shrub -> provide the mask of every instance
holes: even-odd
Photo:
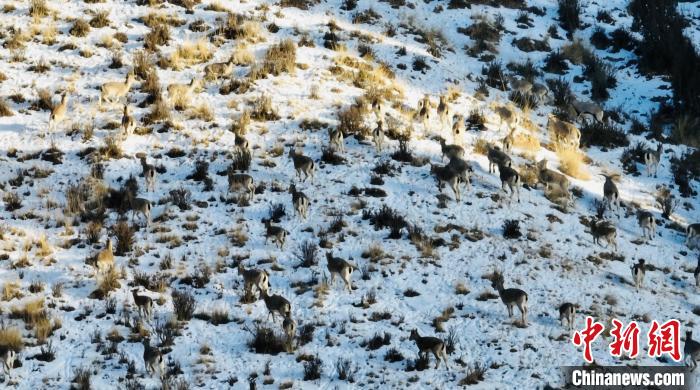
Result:
[[[144,40],[144,47],[146,50],[153,51],[157,50],[158,46],[167,45],[170,40],[171,36],[169,26],[166,24],[158,24],[153,26],[149,32],[145,35]]]
[[[21,197],[17,193],[8,191],[3,197],[3,201],[5,202],[5,210],[11,212],[21,208],[22,204]]]
[[[646,145],[642,142],[636,142],[633,146],[627,147],[622,153],[620,159],[622,166],[626,173],[633,174],[638,172],[636,163],[643,163],[643,156],[647,149]]]
[[[250,118],[260,121],[271,121],[279,119],[279,116],[276,112],[272,105],[272,100],[270,95],[263,94],[256,99],[253,104],[253,108],[250,112]]]
[[[364,136],[368,136],[370,131],[369,128],[364,125],[364,116],[361,108],[355,105],[353,105],[337,113],[337,118],[339,122],[337,129],[341,131],[342,133],[347,135],[352,134],[358,134]]]
[[[335,149],[328,147],[323,147],[322,152],[321,161],[322,161],[328,164],[335,165],[340,165],[345,164],[346,160],[340,155],[336,153]]]
[[[305,381],[314,380],[320,379],[322,371],[322,361],[318,356],[314,356],[312,359],[304,362],[304,373],[303,378]]]
[[[31,0],[29,3],[29,15],[35,18],[42,18],[48,15],[50,11],[47,5],[46,0]]]
[[[466,372],[466,376],[459,381],[459,386],[464,386],[477,384],[482,381],[483,381],[486,370],[485,366],[477,362],[477,363],[468,366]]]
[[[488,86],[505,91],[508,83],[507,82],[500,62],[491,62],[484,66],[481,71],[482,75],[486,76],[485,82]]]
[[[559,4],[558,12],[559,22],[562,28],[568,32],[572,33],[581,26],[579,15],[581,14],[581,10],[580,5],[578,0],[558,0],[558,6]]]
[[[4,117],[13,116],[14,114],[13,112],[10,108],[7,102],[4,98],[0,97],[0,117]]]
[[[170,201],[175,205],[182,211],[190,210],[192,202],[191,197],[191,193],[187,188],[182,187],[171,190],[169,193],[170,197]]]
[[[91,27],[96,28],[102,28],[108,26],[109,26],[110,22],[109,17],[109,11],[101,11],[96,13],[90,21],[89,23]]]
[[[591,177],[585,166],[584,159],[585,156],[578,150],[566,149],[557,149],[556,153],[560,163],[559,168],[564,174],[582,180],[589,180]]]
[[[185,291],[173,290],[172,295],[174,311],[176,315],[176,318],[180,321],[189,321],[193,317],[196,306],[196,301],[194,297],[191,293]]]
[[[371,225],[374,225],[375,230],[386,228],[390,228],[392,232],[389,238],[400,238],[400,230],[408,227],[408,224],[404,217],[402,216],[395,210],[384,204],[379,210],[373,211],[363,211],[363,219],[369,219]]]
[[[346,380],[352,383],[352,374],[351,361],[347,359],[340,357],[336,363],[336,370],[338,374],[338,380]]]
[[[284,340],[271,329],[262,325],[257,325],[253,333],[253,339],[249,342],[249,346],[257,353],[275,355],[285,351]]]
[[[571,88],[570,83],[562,78],[557,79],[551,79],[547,80],[548,86],[552,95],[554,105],[558,108],[567,111],[573,99],[573,94]]]
[[[385,332],[382,336],[377,332],[373,337],[364,341],[360,345],[366,348],[369,350],[377,350],[383,346],[391,344],[391,335]]]
[[[591,95],[593,99],[598,101],[607,99],[609,96],[608,89],[616,87],[616,80],[614,67],[613,67],[596,56],[592,55],[585,60],[585,69],[584,73],[589,79],[591,83]]]
[[[91,390],[91,372],[90,368],[86,367],[79,367],[75,369],[72,381],[70,382],[74,385],[71,387],[76,390]]]
[[[545,59],[544,71],[551,73],[558,74],[564,74],[569,68],[565,58],[559,50],[555,50],[548,54]]]
[[[520,231],[519,220],[505,220],[502,227],[503,237],[505,238],[512,239],[516,239],[522,236],[522,234]]]
[[[77,37],[83,37],[87,36],[90,30],[90,26],[89,23],[82,19],[77,19],[69,31],[70,35]]]
[[[319,251],[318,245],[312,241],[306,241],[299,245],[298,250],[294,254],[300,262],[299,267],[303,267],[308,268],[314,266],[318,264],[318,260],[317,256]]]
[[[395,348],[392,348],[388,350],[384,356],[384,360],[390,362],[394,362],[403,361],[405,357],[401,354],[399,350]]]
[[[21,331],[19,328],[10,328],[0,327],[0,350],[5,348],[13,350],[17,352],[21,351],[24,345],[23,343]]]
[[[250,169],[251,161],[252,157],[250,151],[243,149],[237,148],[233,153],[232,162],[228,169],[229,169],[229,172],[236,172],[234,171],[245,172]]]
[[[296,62],[296,46],[294,42],[288,38],[277,44],[271,46],[266,53],[263,62],[263,70],[265,74],[270,74],[274,76],[277,76],[284,73],[294,73]]]
[[[583,147],[598,146],[604,148],[626,147],[630,144],[624,131],[615,125],[607,123],[602,123],[595,121],[591,121],[581,126],[581,146]]]
[[[113,233],[116,238],[115,255],[122,256],[130,252],[131,252],[133,245],[135,241],[134,235],[134,231],[127,221],[120,221],[112,227]]]

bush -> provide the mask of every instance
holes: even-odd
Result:
[[[500,62],[491,62],[484,66],[481,71],[482,75],[486,76],[485,82],[489,86],[500,90],[505,91],[508,83],[507,82]]]
[[[547,80],[548,86],[552,95],[554,105],[558,108],[562,110],[567,111],[573,99],[573,94],[571,88],[570,83],[562,78],[557,79],[551,79]]]
[[[21,351],[24,345],[23,343],[21,331],[19,328],[10,328],[0,327],[0,350],[5,348],[13,350],[17,352]]]
[[[7,102],[4,98],[0,97],[0,117],[4,117],[13,116],[14,114],[10,108]]]
[[[692,188],[690,184],[690,180],[697,180],[700,176],[700,150],[694,150],[694,151],[686,153],[679,158],[673,158],[671,161],[671,170],[674,176],[674,182],[678,185],[681,196],[686,197],[693,196],[697,193]]]
[[[322,371],[322,361],[318,356],[314,356],[312,359],[304,362],[304,373],[303,378],[305,381],[314,380],[320,379]]]
[[[268,215],[269,220],[271,220],[276,223],[279,223],[282,217],[286,216],[286,212],[284,204],[280,203],[277,204],[269,206]]]
[[[615,69],[609,64],[605,62],[596,56],[592,55],[585,59],[585,68],[584,73],[589,79],[591,83],[591,97],[596,101],[605,100],[609,97],[608,89],[615,87],[617,83],[615,75]]]
[[[285,351],[284,340],[271,329],[262,325],[257,325],[253,333],[254,337],[249,343],[249,345],[256,353],[263,354],[277,355],[278,354]]]
[[[174,310],[176,317],[179,321],[189,321],[193,317],[196,307],[196,302],[194,297],[191,293],[177,290],[173,290],[172,295]]]
[[[109,11],[100,11],[95,14],[92,18],[89,23],[91,27],[96,28],[102,28],[108,26],[109,26],[110,22],[109,17]]]
[[[544,71],[551,73],[562,75],[569,69],[569,67],[565,60],[566,59],[558,49],[548,54],[545,59]]]
[[[623,168],[625,172],[629,174],[633,174],[638,173],[637,163],[643,163],[644,155],[647,149],[646,145],[642,142],[636,142],[633,146],[627,147],[622,153],[620,159]]]
[[[598,146],[602,148],[608,148],[625,147],[629,145],[629,141],[624,131],[615,125],[607,123],[602,123],[595,121],[591,121],[581,126],[581,140],[580,142],[582,147]]]
[[[464,386],[477,384],[482,381],[483,381],[486,370],[485,366],[477,362],[474,364],[467,367],[467,373],[465,377],[459,381],[459,386]]]
[[[183,187],[179,187],[181,188],[174,189],[169,192],[171,202],[178,207],[181,211],[190,210],[192,202],[191,197],[191,192],[187,189]]]
[[[70,35],[77,37],[83,37],[87,36],[91,28],[90,27],[89,23],[84,20],[80,19],[77,19],[69,31]]]
[[[335,149],[328,147],[323,147],[322,152],[321,161],[322,161],[328,164],[335,165],[341,165],[346,163],[345,159],[340,155],[336,153]]]
[[[392,348],[388,350],[384,356],[384,360],[390,362],[394,362],[403,361],[405,357],[401,354],[399,350],[395,348]]]
[[[318,0],[281,0],[280,2],[280,6],[283,7],[293,7],[298,8],[304,10],[306,10],[315,5],[318,3]]]
[[[131,252],[133,245],[135,241],[134,235],[134,231],[130,225],[125,221],[121,221],[112,227],[113,233],[117,240],[115,248],[115,255],[122,256],[130,252]]]
[[[391,334],[384,332],[383,336],[377,333],[371,338],[362,342],[361,346],[369,350],[377,350],[383,346],[391,344]]]
[[[369,136],[370,130],[364,124],[364,116],[361,108],[355,105],[353,105],[342,111],[338,112],[337,116],[339,123],[337,129],[346,135],[353,134],[358,134],[364,136]]]
[[[11,212],[21,208],[22,204],[21,197],[17,193],[7,191],[3,197],[3,201],[5,202],[5,210]]]
[[[559,4],[558,12],[559,22],[562,28],[567,32],[572,33],[581,26],[579,15],[581,14],[581,10],[580,5],[578,0],[558,0],[558,6]]]
[[[71,382],[73,384],[72,389],[77,390],[91,390],[91,372],[90,368],[86,367],[79,367],[75,369],[73,378]]]
[[[291,39],[286,39],[278,44],[271,46],[266,53],[263,62],[263,70],[264,74],[269,74],[276,76],[286,73],[294,73],[296,64],[296,45]]]
[[[509,239],[515,239],[519,238],[523,235],[520,231],[519,220],[505,220],[502,227],[503,237]]]
[[[390,228],[392,231],[390,238],[400,238],[400,232],[401,229],[408,227],[408,224],[404,217],[400,215],[397,211],[386,205],[383,205],[379,210],[373,211],[363,211],[363,219],[368,220],[371,225],[374,225],[375,230],[386,228]],[[396,237],[397,230],[399,232],[399,236]]]
[[[230,173],[231,172],[237,172],[235,171],[243,172],[247,172],[250,168],[252,157],[250,151],[246,150],[247,149],[236,148],[233,153],[232,162],[228,169]]]
[[[346,380],[351,383],[354,382],[352,375],[353,375],[351,365],[352,364],[350,360],[341,357],[337,359],[336,365],[336,369],[338,373],[338,380]]]
[[[149,32],[145,35],[144,40],[144,49],[151,51],[155,51],[159,48],[157,47],[167,45],[170,40],[171,36],[170,30],[168,24],[158,24],[153,26]]]
[[[300,261],[299,267],[303,267],[308,268],[314,266],[318,264],[318,245],[311,241],[306,241],[299,245],[298,251],[294,254]]]

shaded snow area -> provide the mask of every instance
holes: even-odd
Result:
[[[0,216],[1,347],[18,349],[17,363],[1,384],[20,389],[67,388],[89,381],[93,388],[248,388],[250,380],[259,388],[539,388],[564,386],[559,366],[583,364],[582,350],[572,344],[570,331],[559,323],[559,306],[567,301],[578,305],[574,329],[582,329],[587,314],[609,326],[612,318],[640,323],[642,355],[632,361],[611,357],[603,335],[592,347],[598,365],[683,365],[647,356],[645,333],[653,320],[680,319],[683,331],[694,328],[700,307],[694,275],[699,250],[686,247],[686,225],[700,221],[698,197],[682,197],[674,182],[670,161],[689,151],[683,145],[663,144],[656,175],[649,175],[641,153],[624,167],[620,160],[627,147],[646,147],[652,155],[658,142],[632,123],[642,124],[673,93],[667,79],[639,74],[631,47],[590,43],[592,35],[612,37],[633,25],[624,0],[581,1],[579,28],[569,34],[560,26],[557,1],[529,0],[521,7],[483,5],[476,1],[245,1],[183,2],[6,0],[0,18],[0,98],[8,116],[0,116],[2,205]],[[602,145],[588,138],[585,115],[578,121],[585,147],[557,151],[547,125],[550,114],[569,115],[568,104],[558,102],[554,84],[569,85],[571,95],[586,103],[595,97],[585,62],[574,60],[577,41],[614,79],[601,102],[607,125],[623,132],[621,144]],[[430,165],[445,164],[437,137],[462,146],[473,173],[458,202],[448,183],[440,193]],[[287,298],[297,330],[287,341],[279,314],[274,321],[256,290],[247,301],[238,265],[268,272],[269,293]],[[512,167],[520,173],[520,201],[502,189],[498,171],[490,173],[485,144],[501,146],[510,124],[498,115],[499,107],[509,107],[513,117]],[[617,246],[594,243],[589,224],[603,199],[604,175],[614,174],[622,208],[603,211],[616,230]],[[509,101],[509,78],[529,60],[534,82],[548,86],[549,94],[532,107],[521,108]],[[420,360],[412,330],[446,341],[450,369]],[[527,292],[528,322],[522,325],[517,306],[512,319],[491,282],[499,271],[506,287]],[[544,158],[550,170],[567,172],[571,201],[551,196],[551,187],[537,185],[536,163]],[[251,175],[255,194],[246,202],[247,184],[230,193],[228,172],[245,165],[246,146],[235,138],[246,139],[251,166],[236,172]],[[351,293],[338,275],[332,285],[326,253],[354,264]],[[144,358],[144,338],[162,354],[164,373],[148,373]],[[314,179],[299,180],[290,152],[291,147],[314,163]],[[310,199],[306,220],[297,215],[288,188],[292,183]],[[692,20],[686,32],[698,45],[697,4],[681,3],[678,10]],[[641,209],[654,215],[655,236],[646,239],[636,217]],[[130,70],[137,74],[121,102],[100,101],[100,95],[118,95]],[[641,258],[647,262],[643,285],[637,292],[630,269]],[[329,130],[344,129],[343,150],[330,153]],[[152,318],[139,314],[133,289],[152,302]],[[482,70],[497,63],[506,75],[491,86]],[[383,117],[386,142],[379,152],[371,133]],[[149,190],[140,157],[155,170],[155,188]],[[657,199],[665,190],[675,208],[665,217]],[[205,66],[221,62],[222,77],[205,77]],[[151,224],[132,207],[151,203]],[[467,124],[457,135],[451,131],[453,113]],[[443,123],[438,112],[442,95],[451,113]],[[275,226],[287,233],[282,248],[274,241]],[[551,65],[550,52],[562,54],[563,70]],[[372,96],[380,96],[381,111],[372,109]],[[263,222],[278,210],[269,230]],[[113,242],[113,259],[105,243]]]

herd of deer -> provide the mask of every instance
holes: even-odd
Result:
[[[453,113],[447,98],[442,95],[434,111],[428,95],[419,100],[415,116],[427,131],[434,115],[443,128],[451,128],[455,144],[448,144],[444,138],[439,137],[442,159],[449,162],[444,165],[431,164],[430,171],[437,181],[439,191],[446,184],[451,188],[457,201],[461,201],[461,185],[471,186],[472,165],[466,160],[466,152],[459,140],[466,127],[463,115]],[[512,108],[505,105],[492,108],[499,120],[499,130],[504,123],[509,130],[500,147],[492,144],[487,145],[488,171],[493,174],[498,169],[502,190],[520,202],[521,177],[509,155],[513,146],[513,132],[520,122],[520,115]],[[274,322],[276,313],[283,318],[282,328],[289,341],[294,338],[297,323],[292,319],[292,304],[281,295],[270,295],[269,275],[266,270],[248,269],[239,264],[238,271],[243,280],[245,296],[251,298],[257,290]],[[528,296],[525,291],[514,288],[504,288],[504,277],[497,271],[491,278],[492,287],[496,289],[511,318],[516,305],[520,312],[522,325],[527,325]],[[554,143],[561,147],[578,148],[581,138],[580,130],[574,124],[550,115],[546,127]],[[565,175],[547,168],[547,160],[543,159],[536,164],[538,180],[548,193],[556,192],[560,197],[572,201],[568,180]],[[100,89],[99,103],[116,102],[127,96],[136,77],[131,71],[124,80],[104,83]],[[438,338],[421,336],[415,328],[410,334],[421,354],[432,352],[436,359],[436,369],[441,359],[448,369],[445,343]],[[332,285],[337,275],[343,281],[348,292],[352,292],[351,274],[358,268],[355,264],[326,252],[326,257]],[[297,179],[304,182],[309,178],[313,185],[316,166],[314,160],[292,146],[287,155],[292,160]],[[611,221],[594,218],[588,223],[595,244],[603,241],[617,250],[617,230]],[[369,103],[378,123],[371,133],[376,152],[381,153],[387,142],[384,117],[384,101],[375,99]],[[250,201],[255,193],[255,184],[252,175],[232,172],[228,176],[228,193],[243,193]],[[515,92],[544,100],[549,93],[544,85],[511,78],[510,85]],[[605,113],[596,103],[573,100],[571,107],[578,120],[587,116],[602,123]],[[147,372],[163,371],[163,356],[157,347],[151,347],[149,339],[144,339],[143,359]],[[619,210],[621,199],[613,175],[604,175],[603,198],[606,208]],[[106,247],[95,256],[92,263],[97,273],[103,273],[115,265],[111,239],[107,241]],[[291,195],[294,210],[303,219],[307,218],[310,198],[291,183],[288,190]],[[234,65],[232,61],[210,64],[204,67],[205,79],[212,80],[231,74]],[[138,215],[144,216],[147,227],[151,221],[151,203],[147,198],[131,197],[132,220]],[[640,210],[636,216],[644,237],[650,239],[655,236],[656,220],[651,212]],[[65,118],[68,111],[68,94],[63,94],[61,101],[52,108],[49,120],[49,132]],[[263,221],[266,229],[266,239],[271,238],[280,248],[284,248],[287,232],[268,219]],[[139,156],[147,191],[156,191],[156,167],[147,162],[145,154]],[[153,300],[132,289],[133,299],[141,316],[149,319],[153,313]],[[662,155],[662,144],[657,149],[646,151],[643,156],[648,175],[656,174]],[[569,329],[573,329],[577,304],[566,302],[559,307],[561,326],[566,322]],[[170,84],[167,89],[169,96],[190,95],[200,83],[194,78],[187,84]],[[328,146],[337,152],[344,152],[344,133],[337,129],[329,129],[328,134]],[[122,137],[129,137],[133,132],[136,122],[125,103],[121,123]],[[640,289],[645,273],[645,261],[641,259],[631,267],[635,288]],[[687,226],[686,244],[700,240],[700,223]],[[5,372],[10,371],[15,357],[14,351],[4,351],[2,356]],[[700,355],[700,343],[694,342],[689,334],[685,347],[692,347],[689,355]],[[246,137],[236,134],[235,144],[237,148],[248,149]],[[700,285],[700,258],[695,272],[696,284]]]

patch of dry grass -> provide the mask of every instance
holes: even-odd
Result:
[[[534,135],[526,133],[516,133],[513,138],[513,147],[519,148],[529,152],[537,152],[540,147],[539,141]]]
[[[248,48],[248,46],[244,43],[239,43],[235,46],[232,58],[235,65],[243,66],[252,65],[255,61],[255,57],[252,52]]]
[[[23,348],[23,343],[22,336],[21,332],[19,328],[0,328],[0,348],[6,348],[11,349],[17,352]]]
[[[213,56],[210,44],[204,39],[200,39],[196,41],[187,41],[180,45],[170,57],[170,66],[176,70],[180,70],[186,67],[206,62],[210,60]]]
[[[188,115],[189,119],[197,119],[201,120],[205,122],[210,122],[214,120],[214,113],[211,108],[207,103],[203,103],[194,107],[189,110]]]
[[[559,169],[568,176],[583,180],[588,180],[591,176],[586,167],[585,160],[585,156],[582,152],[575,150],[558,148],[556,153],[560,161]]]
[[[19,299],[23,296],[20,290],[20,285],[19,281],[10,282],[9,281],[4,284],[3,288],[2,297],[3,301],[9,301],[15,298]]]
[[[46,310],[44,308],[44,297],[32,300],[25,303],[24,306],[11,308],[11,317],[22,319],[28,327],[32,327],[40,321],[48,317]]]

